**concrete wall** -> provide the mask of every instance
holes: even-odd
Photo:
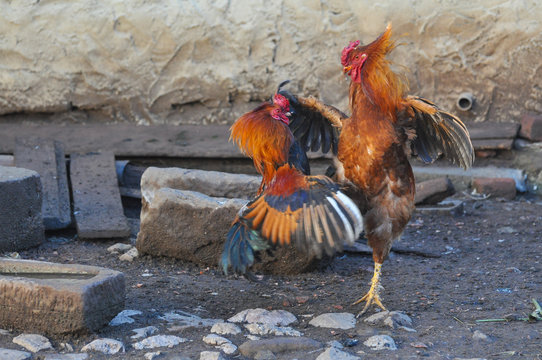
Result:
[[[94,0],[19,0],[0,3],[0,114],[43,112],[60,114],[56,118],[68,121],[127,121],[141,123],[231,123],[240,114],[271,95],[281,80],[292,79],[292,90],[321,97],[328,102],[347,109],[347,82],[341,74],[340,51],[350,40],[359,39],[366,43],[383,31],[388,21],[392,21],[395,34],[406,44],[394,51],[393,60],[407,69],[413,93],[431,98],[445,108],[454,110],[457,96],[466,90],[475,94],[477,102],[471,114],[459,114],[465,119],[505,121],[516,121],[521,113],[528,111],[542,112],[542,7],[532,1],[481,0],[476,2],[419,0],[378,2],[366,0],[302,1],[268,0],[202,0],[198,1]]]

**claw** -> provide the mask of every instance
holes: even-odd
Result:
[[[371,287],[368,293],[364,296],[353,303],[352,305],[356,305],[364,301],[367,302],[366,303],[361,312],[358,313],[357,317],[359,317],[365,313],[372,304],[375,304],[385,311],[386,309],[382,303],[380,297],[379,292],[381,287],[380,282],[381,268],[382,264],[375,263],[375,268],[373,277],[371,281]]]

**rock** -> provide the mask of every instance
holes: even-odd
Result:
[[[455,358],[452,360],[488,360],[485,358]]]
[[[166,347],[171,348],[181,343],[188,341],[187,339],[172,335],[155,335],[157,336],[152,336],[144,339],[138,342],[133,344],[133,346],[136,350],[147,349],[151,349],[159,347]]]
[[[37,352],[48,349],[52,349],[52,346],[49,340],[45,337],[41,335],[37,334],[21,334],[13,339],[13,342],[23,347],[32,352]]]
[[[238,351],[238,347],[232,343],[225,343],[216,347],[219,349],[223,352],[228,355],[232,355],[236,353]]]
[[[227,322],[221,322],[214,324],[211,329],[211,332],[214,333],[222,335],[235,335],[241,333],[242,331],[240,327],[234,324]]]
[[[5,360],[28,360],[32,358],[32,354],[28,352],[21,351],[9,349],[0,348],[0,359]]]
[[[322,347],[319,342],[309,338],[303,337],[279,337],[275,338],[258,340],[250,340],[242,344],[239,348],[240,353],[244,356],[248,357],[252,357],[259,352],[267,350],[275,354],[281,353],[301,351],[306,352],[316,350]]]
[[[362,359],[359,357],[351,354],[340,350],[334,347],[329,347],[331,348],[328,348],[315,359],[318,360],[351,360]]]
[[[120,256],[119,255],[119,260],[124,261],[132,262],[135,257],[136,259],[139,255],[137,248],[132,248],[129,250]]]
[[[518,233],[518,230],[512,227],[508,226],[504,226],[497,229],[497,233],[502,234],[511,234]]]
[[[365,346],[369,347],[373,350],[397,350],[397,347],[394,341],[390,336],[386,335],[374,335],[367,339],[364,343]]]
[[[302,333],[289,327],[279,327],[265,323],[261,324],[262,323],[252,323],[244,325],[250,333],[254,335],[269,335],[269,334],[277,336],[296,336],[298,337],[302,335]]]
[[[411,332],[415,332],[415,330],[410,328],[412,326],[412,322],[411,318],[402,312],[398,311],[383,311],[372,315],[363,320],[364,322],[372,325],[387,326],[393,329],[399,328]]]
[[[0,272],[5,275],[12,273],[19,276],[0,276],[0,309],[9,309],[9,311],[2,311],[0,317],[0,326],[7,326],[22,330],[31,329],[46,334],[63,334],[72,332],[95,331],[108,324],[111,319],[124,307],[124,275],[120,272],[98,267],[73,264],[59,264],[27,260],[16,260],[1,258],[0,263]]]
[[[542,141],[542,116],[533,114],[524,114],[521,119],[521,126],[519,134],[522,137],[532,141],[537,142]]]
[[[421,182],[416,184],[415,199],[415,204],[436,204],[455,193],[455,190],[453,185],[449,178],[445,177],[438,178]]]
[[[333,347],[338,349],[342,349],[345,347],[340,342],[336,340],[333,340],[328,342],[325,344],[329,347]]]
[[[4,329],[0,329],[0,335],[5,336],[12,334],[10,332],[10,331]]]
[[[105,338],[95,340],[88,344],[82,347],[81,351],[86,352],[99,352],[103,353],[107,355],[112,355],[116,354],[120,352],[124,353],[125,349],[124,344],[120,341],[112,339]]]
[[[159,351],[155,352],[153,352],[145,353],[144,358],[147,360],[152,360],[158,357],[163,353]]]
[[[146,326],[148,327],[134,329],[131,331],[136,333],[136,335],[131,336],[131,339],[135,339],[147,337],[153,334],[157,331],[158,331],[158,328],[154,326]]]
[[[258,351],[254,357],[254,360],[276,360],[277,358],[274,353],[268,350],[261,350],[263,351]]]
[[[203,342],[209,345],[221,345],[225,343],[231,343],[231,341],[225,338],[214,334],[210,334],[203,337]]]
[[[165,314],[159,318],[170,323],[174,323],[179,330],[190,327],[211,327],[215,324],[224,320],[218,319],[210,319],[202,318],[196,315],[187,313],[180,310],[174,310]]]
[[[111,253],[118,253],[125,252],[133,248],[134,247],[130,244],[118,243],[115,244],[107,248],[107,251]]]
[[[199,360],[226,360],[226,358],[219,352],[208,351],[204,351],[200,353],[200,355]]]
[[[0,252],[13,251],[17,251],[41,244],[44,240],[44,225],[42,215],[42,193],[40,177],[38,173],[34,171],[26,169],[14,167],[6,167],[0,166]]]
[[[490,337],[484,333],[479,330],[475,330],[473,334],[473,340],[480,341],[490,341]]]
[[[513,178],[474,178],[472,182],[472,186],[476,193],[481,194],[486,194],[496,198],[503,198],[509,200],[513,200],[516,195],[516,184]]]
[[[118,326],[124,324],[130,324],[135,322],[135,320],[131,318],[132,316],[141,315],[142,313],[141,311],[137,310],[124,310],[119,313],[110,321],[109,325],[112,326]]]
[[[73,353],[69,354],[48,354],[42,359],[45,360],[87,360],[89,357],[89,355],[85,353]]]
[[[341,329],[350,329],[355,327],[356,323],[356,319],[354,315],[350,313],[326,313],[316,317],[309,322],[310,325],[318,327],[332,328]]]
[[[238,323],[254,323],[267,324],[271,326],[286,326],[297,321],[297,318],[291,313],[287,311],[283,310],[274,310],[270,311],[265,309],[259,308],[253,309],[247,309],[240,312],[228,319],[229,322]]]

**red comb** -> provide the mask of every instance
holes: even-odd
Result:
[[[343,49],[341,57],[341,64],[344,66],[346,66],[349,53],[354,49],[361,43],[359,42],[361,41],[357,40],[349,43],[349,45]]]
[[[280,94],[275,94],[273,98],[273,103],[279,105],[282,109],[286,109],[286,111],[289,111],[289,102],[287,98]]]

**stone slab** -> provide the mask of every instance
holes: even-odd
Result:
[[[478,151],[481,150],[512,150],[514,141],[514,139],[481,139],[477,140],[472,140],[473,148]]]
[[[12,328],[27,332],[32,331],[48,334],[59,334],[95,331],[107,325],[112,318],[124,308],[125,281],[123,273],[105,268],[72,264],[63,264],[26,260],[0,259],[0,327]]]
[[[488,139],[514,139],[517,135],[521,124],[515,123],[506,123],[484,122],[480,122],[478,123],[468,123],[467,126],[471,140]]]
[[[123,210],[116,172],[114,155],[109,152],[93,152],[84,154],[71,154],[70,159],[70,174],[74,205],[74,214],[79,238],[109,238],[126,237],[130,235],[129,226]]]
[[[41,244],[44,240],[44,227],[42,217],[42,192],[39,174],[32,170],[14,167],[6,167],[0,166],[0,252],[7,251],[17,251]]]
[[[33,170],[39,173],[41,179],[43,196],[42,213],[44,224],[46,229],[61,229],[67,227],[71,224],[71,216],[70,199],[64,150],[63,145],[57,141],[35,137],[21,137],[16,139],[14,153],[16,166]]]

